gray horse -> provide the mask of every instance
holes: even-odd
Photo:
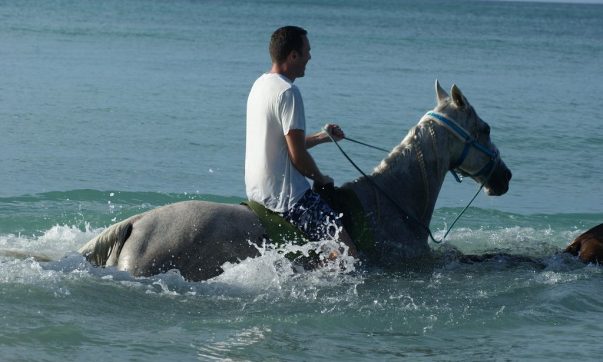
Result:
[[[483,184],[487,195],[501,195],[507,192],[512,174],[502,160],[497,149],[490,139],[490,127],[477,114],[457,86],[453,85],[449,96],[436,81],[437,105],[433,111],[427,113],[408,134],[370,174],[344,184],[341,189],[354,194],[361,205],[368,228],[373,240],[372,252],[359,254],[369,264],[384,266],[416,261],[432,255],[428,243],[429,225],[438,195],[447,172],[452,170]],[[93,264],[101,266],[113,266],[136,275],[151,275],[177,268],[185,279],[192,280],[205,280],[221,274],[225,262],[235,263],[246,258],[260,256],[257,245],[265,238],[265,231],[255,213],[244,205],[215,203],[202,201],[187,201],[164,206],[131,217],[111,226],[78,250]]]

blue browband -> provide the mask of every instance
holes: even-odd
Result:
[[[455,121],[450,119],[439,113],[431,111],[426,113],[426,116],[442,124],[465,143],[464,148],[458,160],[451,169],[452,174],[459,183],[461,179],[455,170],[460,167],[465,160],[471,147],[472,147],[482,152],[490,158],[489,162],[480,169],[477,173],[473,174],[468,173],[472,177],[478,177],[484,175],[488,178],[490,176],[500,159],[498,150],[493,151],[481,144]],[[466,174],[467,172],[463,170]]]

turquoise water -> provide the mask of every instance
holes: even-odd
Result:
[[[0,360],[319,360],[596,360],[601,351],[603,302],[599,301],[603,268],[583,264],[558,252],[578,234],[603,221],[603,124],[600,120],[603,60],[603,5],[597,4],[543,3],[479,1],[314,1],[295,4],[259,1],[56,1],[0,2],[0,324]],[[327,121],[339,122],[350,137],[388,148],[397,144],[422,115],[435,105],[434,82],[437,78],[446,89],[456,82],[492,129],[492,136],[514,176],[508,194],[498,198],[480,196],[444,246],[433,246],[441,262],[421,270],[390,272],[353,267],[291,275],[283,259],[268,251],[260,258],[229,267],[225,274],[208,282],[190,283],[174,272],[142,279],[110,269],[94,269],[73,251],[113,222],[158,206],[189,199],[237,202],[244,196],[243,174],[245,101],[253,80],[268,68],[267,41],[273,29],[292,22],[308,29],[313,53],[305,77],[296,81],[304,96],[309,127],[317,130]],[[446,180],[431,227],[440,233],[472,196],[477,186],[468,180],[460,184]],[[340,184],[358,175],[333,146],[325,145],[311,150],[322,169]],[[459,264],[453,248],[466,253],[510,253],[532,257],[532,261],[519,261],[501,256],[480,264]],[[360,166],[369,171],[383,154],[345,143],[341,144]],[[51,262],[37,262],[27,254],[46,256]]]

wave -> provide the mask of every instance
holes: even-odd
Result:
[[[592,266],[586,267],[569,254],[561,254],[555,245],[527,242],[528,248],[517,247],[512,243],[482,244],[483,250],[471,249],[472,253],[489,252],[499,253],[480,262],[464,262],[458,256],[458,250],[463,248],[462,241],[468,244],[477,243],[485,237],[491,240],[503,239],[508,230],[488,234],[484,231],[462,230],[462,234],[470,237],[458,236],[448,244],[436,247],[436,263],[418,271],[385,271],[378,269],[366,269],[356,261],[345,255],[325,268],[312,271],[299,271],[284,256],[287,252],[299,250],[299,246],[289,245],[279,249],[263,246],[260,250],[261,256],[223,265],[224,273],[210,280],[202,282],[191,282],[186,280],[175,270],[149,277],[136,277],[111,267],[105,268],[94,267],[74,251],[103,230],[90,228],[84,231],[72,226],[54,226],[40,236],[0,235],[0,284],[25,284],[53,290],[58,293],[69,293],[70,288],[92,283],[96,285],[110,283],[113,287],[130,289],[138,293],[188,297],[221,296],[236,298],[249,295],[274,301],[296,300],[301,302],[318,300],[320,295],[324,296],[333,293],[346,300],[354,300],[358,295],[358,288],[375,288],[378,293],[391,293],[400,282],[410,289],[416,280],[435,287],[444,279],[457,285],[468,275],[475,275],[485,287],[491,282],[500,283],[500,272],[505,273],[506,277],[516,276],[531,285],[553,285],[570,283],[579,279],[601,276],[597,267]],[[48,262],[38,261],[33,255],[43,255],[53,258]],[[305,251],[323,246],[317,243],[305,247]],[[16,257],[6,251],[19,251],[24,257]],[[516,258],[512,255],[531,255],[535,258]],[[527,231],[536,235],[539,231]]]
[[[561,240],[561,234],[557,235],[549,229],[514,227],[495,230],[460,228],[446,244],[435,247],[436,262],[418,270],[410,268],[395,271],[366,268],[346,255],[322,269],[310,271],[297,270],[285,256],[287,252],[321,247],[320,243],[304,246],[287,245],[280,249],[264,246],[259,248],[261,256],[223,265],[224,273],[208,281],[198,282],[187,281],[175,270],[148,277],[136,277],[113,267],[103,268],[94,267],[75,251],[87,241],[100,233],[104,229],[87,226],[83,229],[72,225],[54,225],[39,235],[0,234],[0,286],[17,293],[26,288],[49,300],[56,298],[73,298],[80,300],[91,294],[102,300],[107,294],[119,294],[124,299],[143,300],[147,303],[157,303],[161,308],[175,299],[187,305],[209,305],[212,310],[247,309],[264,311],[267,305],[283,314],[293,309],[306,308],[308,302],[314,309],[327,313],[346,313],[357,310],[384,315],[384,322],[399,315],[414,316],[421,321],[425,313],[458,320],[463,320],[462,312],[451,317],[447,305],[498,305],[507,298],[514,299],[514,295],[530,295],[534,289],[567,288],[574,284],[587,284],[601,278],[601,271],[596,266],[585,266],[570,255],[559,253],[559,242],[552,242],[547,238],[551,235]],[[489,252],[497,254],[480,262],[463,262],[458,251],[477,254]],[[38,254],[54,259],[46,263],[35,259]],[[530,256],[527,258],[516,258],[507,254]],[[99,303],[112,304],[112,298]],[[15,252],[20,253],[23,257],[15,257]]]
[[[198,200],[226,203],[239,203],[245,199],[241,197],[194,193],[175,193],[82,189],[66,191],[56,191],[7,197],[0,197],[0,235],[21,234],[43,235],[56,226],[73,226],[83,231],[89,228],[102,228],[133,215],[164,205],[181,201]],[[552,241],[560,246],[577,234],[603,222],[603,213],[564,213],[542,214],[520,214],[492,209],[470,208],[463,216],[449,236],[449,240],[458,241],[468,240],[484,242],[486,240],[518,240],[518,242],[535,241]],[[449,224],[462,209],[445,207],[436,210],[432,218],[431,229],[440,238]]]
[[[544,228],[512,226],[490,229],[481,227],[476,229],[465,227],[454,229],[443,244],[431,246],[437,250],[452,245],[459,250],[466,253],[493,252],[507,252],[534,255],[543,255],[552,253],[564,247],[584,230],[577,229],[564,229],[556,230],[549,227]],[[24,256],[46,256],[56,259],[68,253],[78,249],[86,242],[102,232],[106,228],[102,226],[93,227],[88,221],[81,224],[56,224],[46,229],[36,233],[8,232],[0,232],[0,256],[9,253],[18,253]],[[439,230],[435,232],[436,238],[440,238],[445,230]]]
[[[67,191],[56,191],[34,194],[28,194],[10,197],[0,197],[0,208],[3,204],[10,205],[16,205],[33,203],[52,202],[105,202],[110,201],[129,204],[139,204],[162,205],[179,201],[194,200],[200,200],[233,203],[243,201],[243,198],[234,196],[224,196],[196,193],[177,193],[122,191],[99,190],[89,189],[79,189]]]
[[[332,246],[327,242],[310,243],[303,246],[289,245],[274,247],[267,245],[258,246],[260,257],[242,260],[238,263],[227,263],[223,265],[224,273],[210,280],[202,282],[191,282],[184,279],[176,269],[158,275],[147,277],[135,277],[129,273],[120,271],[113,267],[94,267],[75,251],[87,241],[100,233],[102,229],[88,229],[83,231],[73,226],[60,226],[56,225],[40,236],[12,235],[0,235],[0,284],[19,284],[34,285],[62,293],[69,290],[64,285],[73,281],[77,284],[88,283],[92,278],[92,283],[103,283],[111,280],[117,285],[150,294],[189,296],[224,295],[232,297],[267,293],[276,298],[287,298],[291,295],[281,295],[279,291],[293,293],[301,298],[305,294],[304,287],[301,291],[295,290],[302,284],[309,288],[329,285],[336,286],[344,282],[354,284],[362,281],[355,268],[355,259],[346,255],[341,256],[338,260],[326,263],[326,268],[301,273],[285,255],[290,252],[301,252],[307,255],[309,251]],[[53,260],[40,260],[40,256],[50,258]]]
[[[100,190],[90,189],[77,189],[65,191],[52,191],[42,193],[0,197],[0,210],[9,208],[48,202],[63,203],[91,202],[104,204],[109,202],[136,205],[143,205],[158,206],[180,201],[195,200],[200,200],[227,203],[240,203],[246,199],[241,196],[230,195],[230,196],[199,193],[169,193],[163,192],[141,191]],[[470,219],[482,215],[509,220],[515,222],[530,222],[534,219],[545,219],[555,223],[570,219],[596,217],[603,222],[603,213],[544,213],[528,214],[514,213],[485,208],[471,207],[464,217]],[[463,207],[443,207],[437,209],[434,214],[434,219],[440,217],[451,218],[461,211]]]
[[[244,200],[239,197],[192,193],[133,192],[129,191],[108,191],[88,189],[80,189],[68,191],[57,191],[0,198],[0,235],[4,233],[25,233],[39,234],[56,225],[64,225],[77,226],[84,231],[87,224],[97,227],[107,226],[130,216],[164,205],[182,201],[199,200],[228,203],[238,203]]]
[[[104,228],[93,228],[87,223],[83,229],[75,225],[55,225],[38,235],[15,233],[0,234],[0,256],[10,256],[22,259],[32,257],[35,259],[51,259],[58,260],[67,254],[76,250],[89,240],[101,232]]]

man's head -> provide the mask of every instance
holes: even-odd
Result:
[[[310,50],[310,45],[307,36],[307,31],[302,28],[294,26],[286,26],[278,29],[272,34],[269,49],[273,65],[279,66],[285,75],[289,76],[292,80],[298,77],[303,77],[305,72],[306,63],[311,59]]]

